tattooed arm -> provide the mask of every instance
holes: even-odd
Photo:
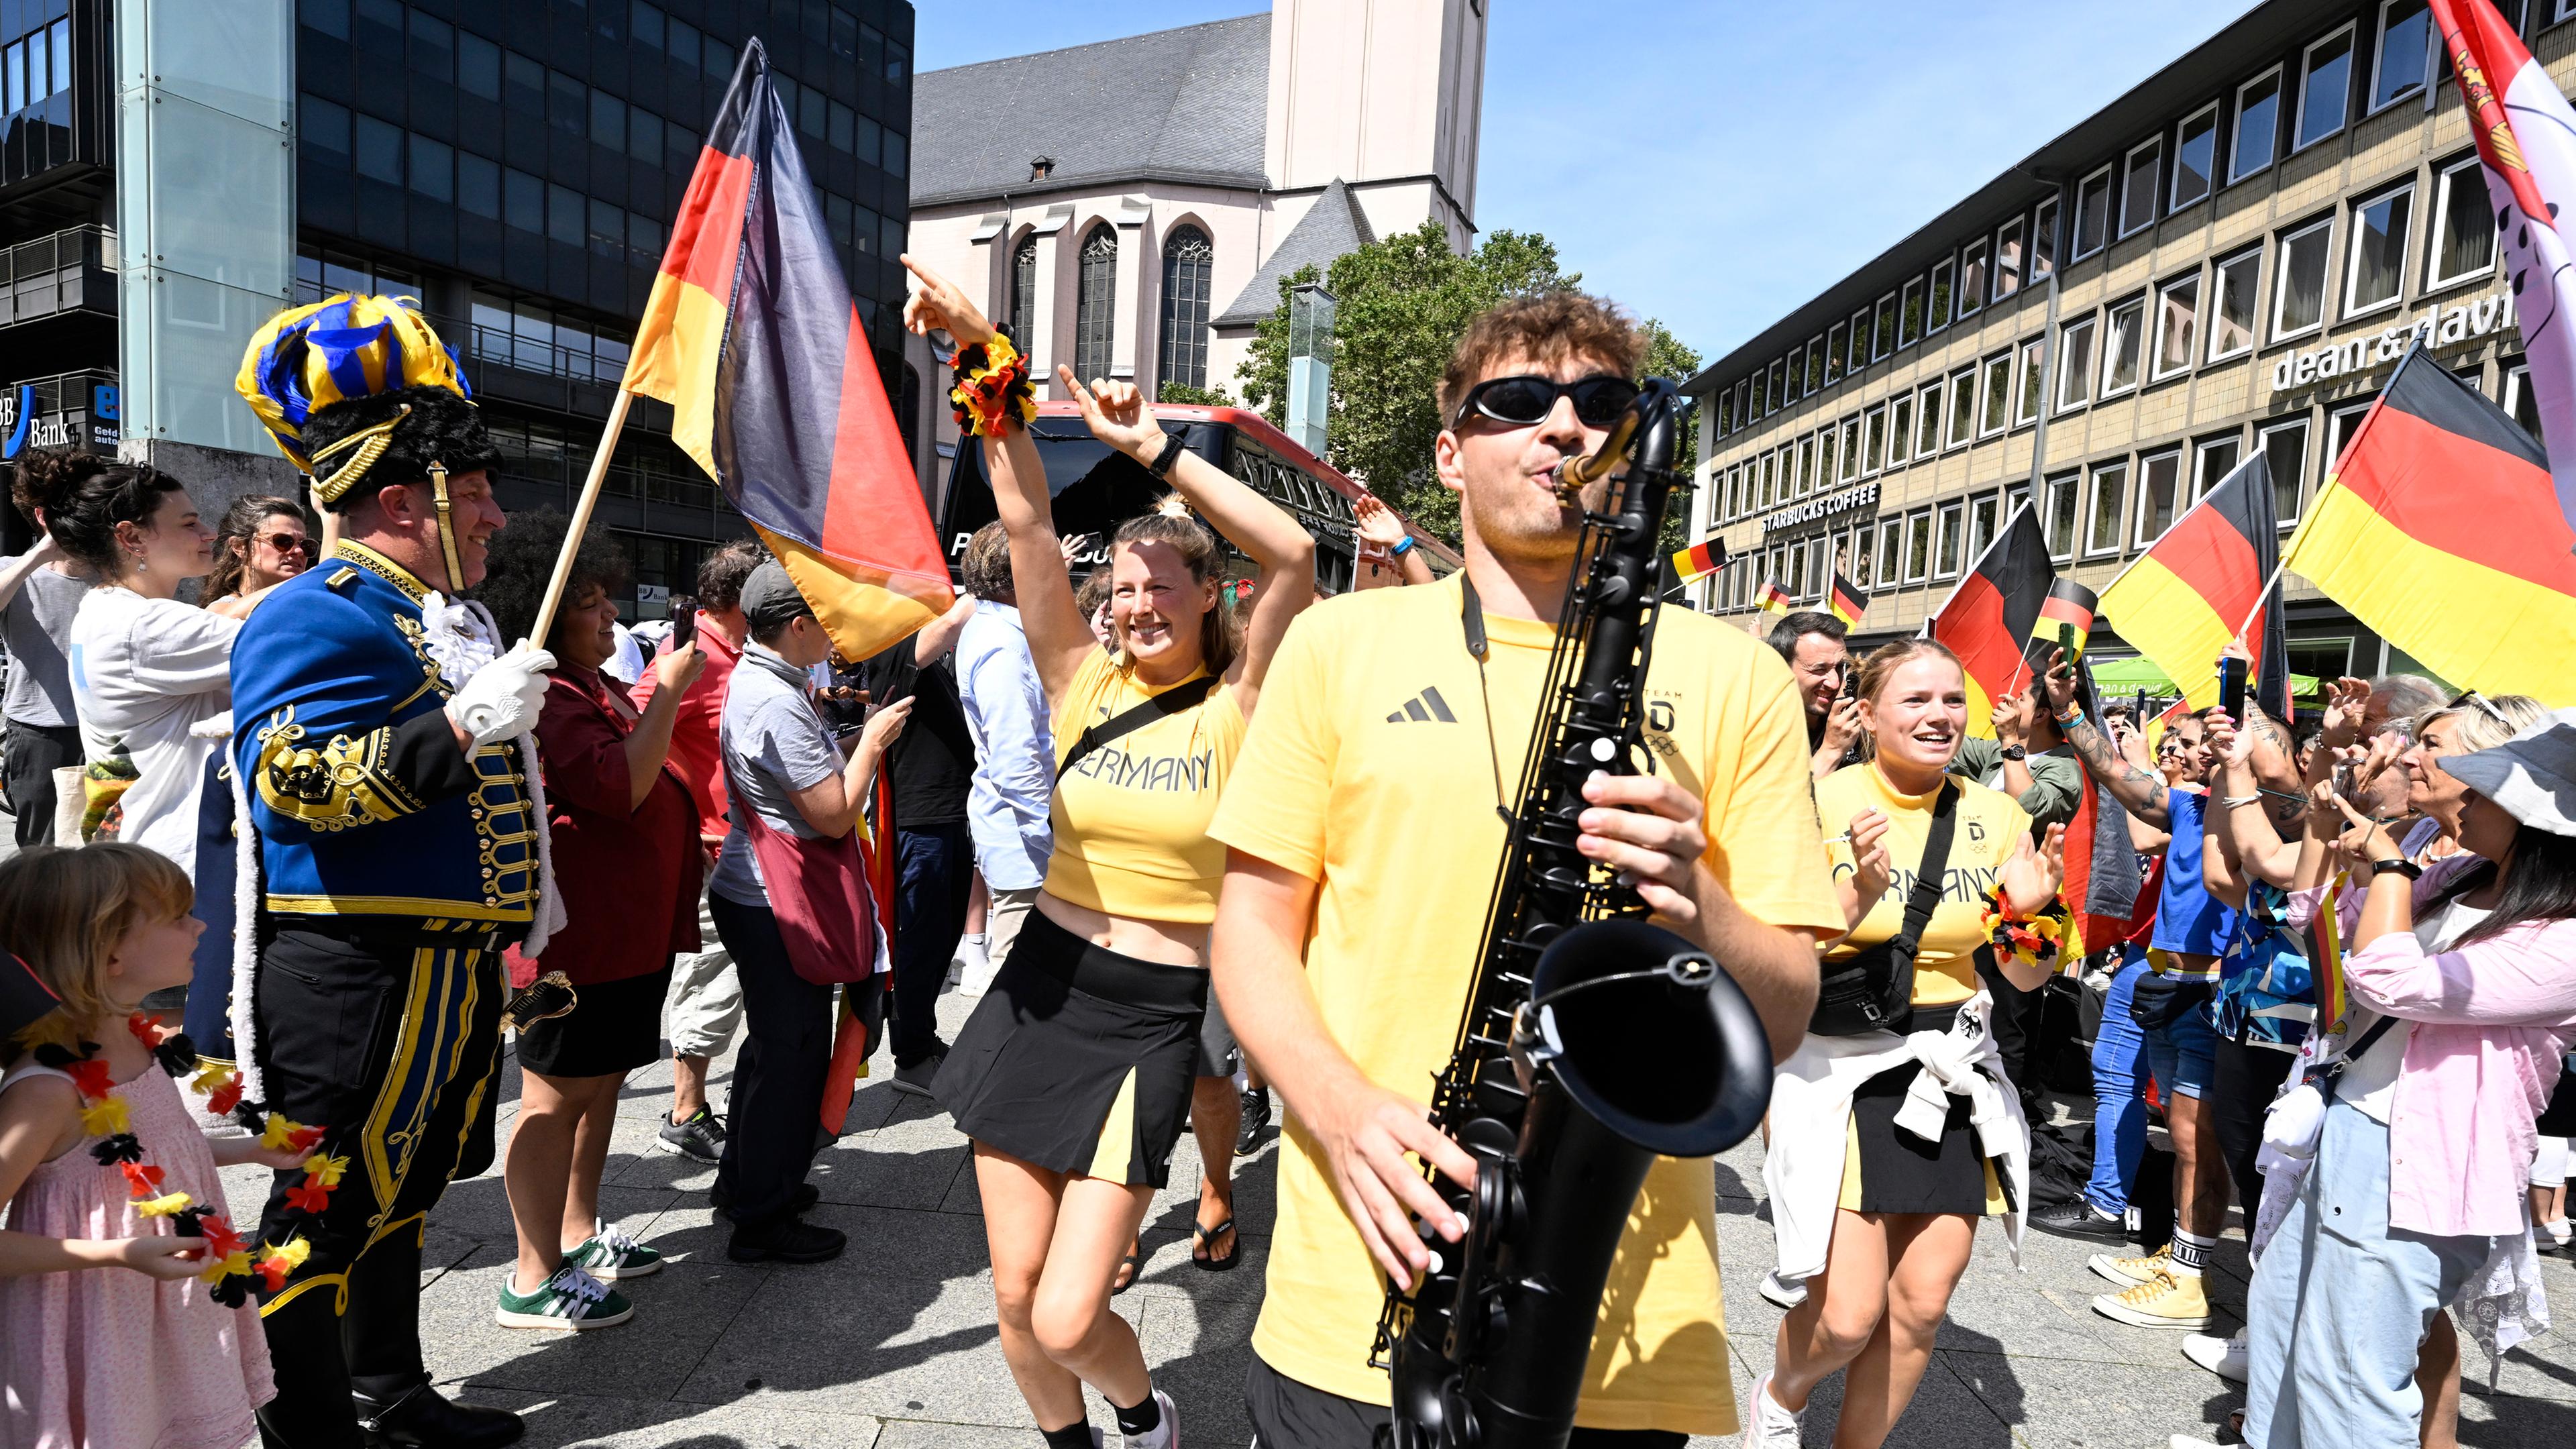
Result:
[[[2071,723],[2060,723],[2061,734],[2091,775],[2135,818],[2160,830],[2170,830],[2171,822],[2166,785],[2162,777],[2125,759],[2115,745],[2089,718],[2078,717]],[[2062,650],[2052,650],[2046,679],[2051,709],[2062,720],[2077,707],[2077,679]]]

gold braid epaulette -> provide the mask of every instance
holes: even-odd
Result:
[[[1035,420],[1036,411],[1027,358],[1018,352],[1005,335],[997,333],[986,343],[959,349],[955,359],[955,381],[949,395],[957,425],[963,435],[1000,437],[1008,425],[1026,426]]]

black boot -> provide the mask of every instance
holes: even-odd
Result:
[[[428,1382],[388,1402],[354,1390],[353,1396],[370,1449],[494,1449],[521,1439],[526,1429],[520,1416],[509,1411],[466,1404],[442,1397]]]

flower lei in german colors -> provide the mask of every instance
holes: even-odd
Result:
[[[197,1276],[212,1287],[211,1298],[230,1308],[245,1304],[254,1275],[273,1293],[310,1254],[310,1244],[300,1235],[281,1245],[263,1244],[257,1252],[221,1211],[195,1204],[186,1192],[163,1190],[165,1169],[145,1163],[145,1147],[132,1132],[128,1103],[115,1096],[108,1063],[98,1055],[97,1044],[84,1042],[80,1057],[52,1044],[36,1047],[36,1060],[68,1075],[83,1103],[79,1119],[84,1133],[101,1139],[89,1149],[94,1160],[122,1176],[138,1216],[171,1218],[176,1235],[206,1240],[205,1269]],[[187,1036],[137,1013],[128,1017],[127,1028],[173,1078],[195,1072],[191,1087],[206,1097],[208,1110],[217,1115],[232,1114],[241,1105],[242,1081],[234,1069],[200,1061]],[[266,1114],[260,1139],[263,1148],[307,1153],[304,1180],[286,1192],[287,1211],[308,1216],[322,1211],[348,1165],[348,1159],[317,1150],[327,1129],[300,1125],[274,1112]]]
[[[1027,358],[1016,351],[1007,337],[997,332],[987,343],[960,348],[954,359],[955,382],[949,394],[956,422],[963,435],[999,437],[1010,423],[1024,427],[1035,420],[1036,411]]]
[[[2016,917],[1998,886],[1984,893],[1981,922],[1999,962],[2016,959],[2024,964],[2054,968],[2062,953],[2062,947],[2071,930],[2071,913],[2062,898],[2054,897],[2040,912],[2028,917]]]

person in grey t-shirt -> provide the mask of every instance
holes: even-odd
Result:
[[[27,553],[0,559],[0,638],[10,659],[7,683],[0,705],[7,722],[7,741],[0,748],[0,786],[15,817],[15,842],[22,847],[51,841],[57,805],[53,771],[83,763],[67,657],[72,622],[93,581],[86,570],[70,560],[48,531]],[[20,460],[11,489],[12,502],[40,529],[46,528],[42,510],[31,494],[31,475],[40,473],[50,454],[30,454]]]

